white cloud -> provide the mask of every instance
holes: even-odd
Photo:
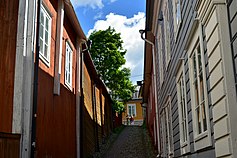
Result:
[[[72,4],[73,4],[74,8],[81,7],[89,7],[93,9],[100,8],[98,9],[102,9],[104,6],[103,2],[101,1],[103,0],[71,0]]]
[[[140,35],[139,30],[145,28],[145,13],[141,12],[137,12],[139,13],[130,18],[125,17],[127,16],[118,15],[111,13],[106,16],[106,20],[100,20],[96,21],[96,22],[93,29],[89,30],[88,35],[88,36],[95,30],[104,30],[108,28],[109,26],[114,27],[116,31],[121,33],[121,37],[124,41],[123,48],[128,50],[125,56],[126,60],[126,62],[125,67],[129,67],[132,71],[131,75],[131,79],[135,84],[136,80],[141,80],[143,76],[143,62],[144,42],[140,37]]]
[[[103,16],[103,12],[99,12],[92,18],[95,20],[96,20],[102,17]]]

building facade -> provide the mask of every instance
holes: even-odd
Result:
[[[236,157],[236,130],[235,121],[237,121],[236,112],[237,112],[236,75],[235,65],[236,61],[235,49],[236,29],[236,1],[210,1],[196,0],[192,1],[176,0],[151,1],[147,0],[146,23],[145,38],[151,42],[146,42],[145,47],[145,53],[144,86],[143,91],[144,103],[147,103],[147,108],[153,104],[148,100],[148,95],[155,95],[157,111],[156,119],[158,127],[155,131],[157,134],[157,148],[160,157]],[[155,87],[149,88],[152,82],[156,82]],[[151,65],[148,65],[149,61],[153,61]],[[153,89],[157,89],[155,93]]]
[[[139,94],[138,94],[139,92],[137,91],[135,92],[134,92],[132,97],[131,100],[127,101],[125,104],[125,110],[122,114],[122,123],[125,125],[131,125],[130,121],[127,121],[127,117],[128,119],[132,116],[134,120],[134,125],[140,125],[140,127],[143,123],[143,110],[141,105],[142,101],[142,98],[139,98]]]
[[[0,47],[0,79],[2,83],[0,93],[0,157],[19,157],[26,158],[34,155],[38,157],[88,157],[98,150],[103,140],[110,135],[112,128],[112,116],[111,99],[104,84],[99,78],[89,54],[85,37],[70,1],[65,0],[42,0],[42,4],[39,7],[37,1],[23,0],[10,0],[8,1],[1,1],[0,30],[3,36],[0,39],[2,43]],[[92,114],[90,118],[86,117],[88,112]],[[88,145],[89,139],[95,141]],[[86,124],[90,121],[93,126]],[[37,38],[39,41],[39,45],[36,44]],[[39,52],[39,60],[36,59]],[[84,83],[90,81],[90,85]],[[40,29],[37,35],[37,28]],[[40,63],[37,68],[37,61]],[[37,16],[37,9],[40,9],[38,13]]]

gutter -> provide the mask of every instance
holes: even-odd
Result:
[[[155,93],[155,105],[156,121],[157,135],[157,139],[158,153],[157,157],[159,157],[160,149],[160,141],[158,140],[159,138],[159,121],[158,108],[157,93],[157,89],[156,74],[155,58],[155,48],[154,43],[143,37],[143,34],[147,31],[143,30],[139,30],[139,31],[141,34],[141,38],[146,42],[152,46],[152,57],[153,73],[154,86],[155,90],[154,89]]]
[[[42,0],[38,0],[37,7],[37,18],[36,35],[36,46],[35,57],[34,74],[33,97],[33,105],[32,122],[32,127],[31,132],[32,130],[31,137],[31,152],[30,157],[32,158],[36,157],[35,153],[36,147],[36,125],[37,113],[37,109],[38,91],[38,79],[39,61],[39,53],[40,47],[39,38],[40,20],[40,15]]]

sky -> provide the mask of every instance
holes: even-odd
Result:
[[[95,30],[104,30],[111,26],[118,32],[121,33],[121,37],[124,42],[122,47],[128,51],[125,56],[126,62],[125,66],[131,69],[131,79],[134,85],[138,81],[143,79],[143,72],[144,58],[143,59],[144,52],[144,41],[141,39],[139,31],[141,29],[145,29],[145,0],[71,0],[75,10],[81,26],[84,32],[87,37]]]

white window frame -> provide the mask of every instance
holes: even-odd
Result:
[[[167,147],[166,142],[167,142],[166,140],[167,134],[166,129],[167,131],[166,116],[166,112],[164,108],[163,108],[161,112],[161,116],[160,114],[161,120],[161,128],[160,126],[161,130],[161,155],[162,157],[166,157],[167,155],[167,149],[166,151]]]
[[[179,31],[182,20],[181,7],[182,0],[173,0],[173,18],[174,22],[173,20],[174,28],[175,38],[176,40]]]
[[[171,58],[171,54],[170,39],[170,17],[169,10],[168,1],[166,1],[166,3],[164,5],[164,25],[165,41],[165,50],[166,66],[166,70],[168,70],[168,66],[170,62]]]
[[[65,56],[65,83],[71,90],[72,88],[72,69],[73,59],[72,61],[73,57],[73,50],[69,42],[70,41],[66,41],[66,45]]]
[[[49,67],[50,67],[50,56],[51,34],[51,27],[52,19],[49,12],[44,6],[42,3],[41,8],[41,12],[40,10],[41,15],[40,22],[40,26],[39,39],[40,45],[39,56],[42,61]],[[45,35],[47,31],[48,33],[48,42],[46,42],[46,37]],[[48,21],[48,28],[46,28],[46,18]],[[47,48],[47,53],[46,55],[44,54],[46,46],[48,49]],[[42,38],[41,35],[41,30],[42,32]],[[42,19],[43,17],[43,21],[42,23]]]
[[[180,138],[180,143],[181,147],[180,147],[182,155],[187,153],[190,152],[190,142],[188,124],[188,119],[187,100],[187,96],[185,74],[184,64],[184,60],[182,57],[179,61],[177,74],[176,75],[177,94],[178,98],[178,104],[179,120]],[[182,87],[180,85],[181,83]],[[185,129],[184,127],[185,125]]]
[[[208,100],[207,87],[206,80],[205,63],[203,42],[202,25],[199,23],[195,31],[194,29],[194,34],[188,48],[189,64],[190,87],[191,96],[192,112],[193,123],[194,139],[194,145],[195,151],[208,147],[212,145],[211,138],[211,130],[210,125],[209,108]],[[200,134],[199,132],[198,134],[198,128],[196,110],[197,106],[198,106],[199,109],[201,107],[200,103],[201,105],[200,98],[199,101],[200,105],[196,105],[195,89],[194,84],[194,77],[193,62],[192,58],[198,46],[200,46],[201,62],[202,73],[203,79],[203,92],[205,105],[204,107],[206,118],[207,129],[204,131],[203,129]],[[198,78],[197,82],[198,86],[198,93],[200,97],[200,81]],[[197,75],[198,77],[201,75]],[[198,68],[197,71],[198,73]]]
[[[169,95],[165,105],[162,109],[161,114],[161,127],[162,145],[162,149],[161,147],[162,153],[162,157],[167,157],[171,158],[174,157],[173,137],[173,133],[172,118],[171,102],[171,98],[170,95]]]
[[[136,104],[128,104],[127,107],[127,113],[130,117],[131,116],[133,115],[130,115],[129,111],[129,107],[130,107],[132,108],[130,109],[134,108],[134,117],[138,116],[137,115],[136,110]],[[132,110],[131,110],[131,111],[132,111]]]

